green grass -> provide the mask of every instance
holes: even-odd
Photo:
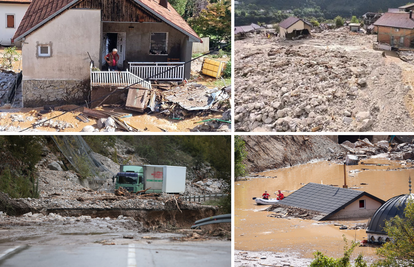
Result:
[[[206,86],[211,87],[216,87],[221,88],[225,86],[227,86],[231,84],[231,78],[227,78],[223,79],[220,78],[210,82],[206,82]]]

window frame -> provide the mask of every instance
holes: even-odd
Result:
[[[151,32],[150,34],[149,51],[149,55],[154,56],[168,56],[168,32]],[[151,53],[152,49],[152,38],[153,34],[165,34],[165,54],[161,54]]]
[[[16,27],[16,15],[13,13],[6,13],[5,16],[5,28],[8,29],[15,29]],[[13,27],[8,27],[8,16],[13,16]]]
[[[362,201],[360,198],[359,203],[359,209],[366,209],[366,200],[362,199]],[[361,203],[363,203],[363,205],[361,208]]]
[[[42,57],[43,58],[47,57],[51,57],[51,46],[48,44],[39,44],[38,46],[37,53],[38,57]],[[48,48],[48,52],[47,54],[41,53],[41,49],[42,47],[46,47]]]

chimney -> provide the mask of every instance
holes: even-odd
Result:
[[[412,19],[412,15],[413,11],[411,9],[409,13],[409,18]]]
[[[168,4],[168,0],[160,0],[159,3],[159,4],[165,8],[167,8]]]

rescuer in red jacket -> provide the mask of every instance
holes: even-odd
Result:
[[[268,192],[266,190],[265,192],[262,196],[262,198],[268,200],[270,195],[271,194],[266,193]]]
[[[280,192],[282,191],[278,190],[279,194],[277,194],[277,200],[283,200],[284,198],[284,194]]]

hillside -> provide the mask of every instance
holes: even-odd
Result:
[[[285,10],[292,10],[295,16],[312,17],[316,18],[333,19],[338,15],[347,18],[354,16],[360,17],[367,12],[386,12],[390,8],[395,8],[406,4],[407,0],[377,0],[379,1],[369,0],[364,1],[352,0],[343,1],[339,0],[293,0],[289,1],[277,0],[241,0],[239,4],[235,6],[236,14],[236,25],[242,25],[249,24],[249,21],[256,23],[258,22],[275,23],[285,18],[276,12],[278,11]],[[245,13],[241,14],[242,10]]]

